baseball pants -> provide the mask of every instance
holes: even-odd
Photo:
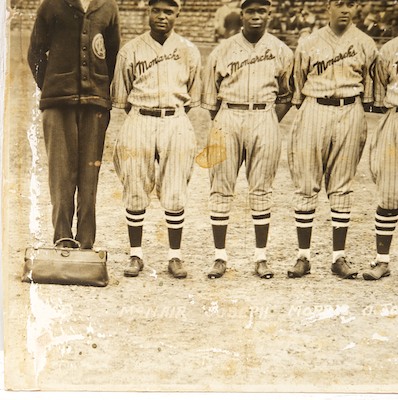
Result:
[[[264,110],[247,110],[229,109],[223,104],[213,123],[208,145],[209,149],[216,149],[220,146],[225,148],[225,160],[210,168],[210,181],[211,185],[210,198],[210,208],[212,215],[228,215],[230,211],[239,169],[245,160],[246,166],[246,174],[249,191],[249,203],[252,211],[259,212],[266,211],[271,208],[272,185],[276,173],[281,151],[281,138],[279,132],[279,126],[276,114],[272,106]],[[218,143],[212,143],[212,137],[217,137]],[[217,131],[221,134],[214,135],[211,133]]]
[[[192,125],[183,108],[171,116],[159,117],[140,115],[138,108],[132,108],[123,125],[116,142],[114,152],[114,163],[116,172],[123,185],[123,199],[126,209],[134,211],[144,210],[150,205],[150,195],[156,184],[156,192],[162,206],[166,211],[181,211],[186,204],[188,184],[192,173],[194,157],[196,149],[196,139]],[[158,159],[158,168],[155,167]]]
[[[75,211],[75,194],[77,189],[77,230],[75,239],[81,243],[82,248],[91,248],[94,244],[96,232],[96,222],[95,209],[98,180],[104,145],[105,133],[109,123],[110,115],[109,111],[95,106],[86,105],[82,106],[67,106],[45,109],[43,113],[43,129],[49,169],[49,184],[51,200],[53,208],[52,213],[52,219],[54,230],[54,242],[61,238],[73,238],[72,230],[73,218]]]
[[[325,182],[325,187],[330,203],[331,209],[342,212],[350,212],[351,204],[352,181],[354,177],[366,142],[367,128],[363,107],[359,96],[352,105],[338,106],[328,106],[318,104],[315,98],[307,97],[299,110],[292,127],[288,147],[288,161],[293,182],[296,189],[294,202],[296,211],[308,211],[315,210],[318,202],[318,194],[321,188],[323,175]]]
[[[377,186],[378,200],[378,204],[381,208],[390,210],[394,209],[398,209],[398,113],[396,108],[391,108],[381,119],[377,128],[372,137],[370,145],[370,168],[373,179]]]

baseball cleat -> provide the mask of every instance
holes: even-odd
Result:
[[[386,277],[390,275],[390,273],[389,264],[385,262],[374,262],[376,263],[371,263],[371,268],[364,271],[363,274],[363,278],[366,280],[377,280],[383,277]]]
[[[299,257],[301,258],[297,259],[296,263],[292,269],[287,272],[289,278],[299,278],[305,275],[310,274],[310,270],[311,268],[310,263],[308,259],[304,257]]]
[[[143,267],[144,267],[144,263],[142,259],[136,256],[131,256],[130,259],[129,263],[124,270],[124,276],[127,277],[134,277],[138,276],[140,271],[142,271]]]
[[[208,273],[208,278],[212,279],[217,278],[219,278],[223,276],[226,270],[226,261],[221,259],[216,259],[212,267]]]
[[[331,269],[332,273],[337,275],[344,279],[354,279],[358,276],[356,275],[359,273],[349,266],[345,258],[346,257],[341,257],[336,260],[336,262],[332,264]]]
[[[266,260],[261,260],[256,262],[255,263],[255,271],[258,276],[263,279],[271,279],[274,275],[273,271],[268,267],[267,262]]]
[[[169,260],[168,266],[168,270],[173,276],[175,278],[181,279],[186,278],[188,272],[184,269],[183,264],[181,260],[177,258],[171,258],[173,259]]]

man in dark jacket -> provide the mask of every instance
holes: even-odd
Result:
[[[99,171],[103,152],[105,133],[109,123],[111,104],[109,90],[120,42],[118,9],[115,0],[43,0],[38,10],[32,33],[28,54],[28,61],[34,78],[41,92],[40,108],[42,111],[44,136],[49,166],[49,186],[53,209],[52,218],[54,229],[54,242],[61,238],[73,238],[72,227],[75,210],[75,195],[77,191],[77,230],[75,239],[80,242],[82,248],[92,248],[96,232],[95,205]]]

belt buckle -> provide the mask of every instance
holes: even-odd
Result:
[[[341,98],[339,99],[340,103],[340,107],[341,107],[345,105],[345,99],[343,98]]]
[[[254,103],[253,102],[249,102],[248,106],[248,110],[251,111],[255,110],[254,109]]]
[[[160,117],[163,118],[166,116],[166,110],[167,109],[163,108],[161,109],[160,110]]]

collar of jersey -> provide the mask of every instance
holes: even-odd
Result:
[[[238,35],[237,39],[240,44],[241,45],[247,49],[251,49],[249,50],[252,51],[257,48],[261,46],[263,42],[265,42],[268,35],[268,33],[266,30],[263,35],[258,42],[253,45],[252,43],[247,40],[243,34],[243,31],[241,31]]]
[[[355,26],[352,22],[351,24],[347,30],[342,36],[337,36],[331,28],[329,24],[328,23],[325,27],[328,34],[335,42],[339,42],[343,40],[345,40],[346,37],[351,35],[352,34],[352,30],[356,27]]]
[[[169,37],[166,40],[163,45],[162,45],[154,39],[152,37],[149,31],[144,35],[144,39],[148,45],[152,47],[155,51],[157,51],[161,49],[165,49],[169,45],[167,44],[172,43],[176,34],[174,30],[172,30]]]

